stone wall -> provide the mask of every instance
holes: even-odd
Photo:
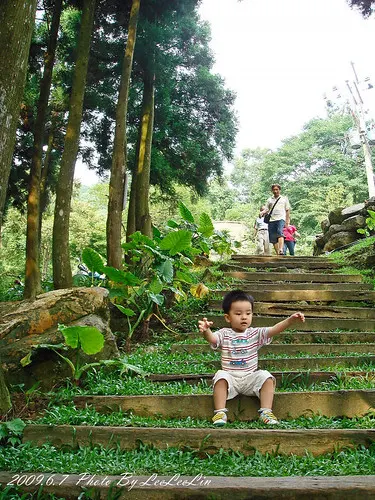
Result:
[[[332,211],[328,214],[328,218],[321,223],[322,233],[317,235],[314,244],[313,255],[317,256],[347,245],[364,237],[356,229],[366,228],[366,218],[368,215],[367,209],[375,210],[375,196],[365,202],[350,207],[344,208],[340,207]]]

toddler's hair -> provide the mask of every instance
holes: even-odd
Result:
[[[231,306],[233,302],[242,301],[247,301],[251,304],[251,308],[253,309],[254,299],[251,295],[241,290],[232,290],[225,295],[223,299],[222,305],[223,313],[228,314],[230,310]]]

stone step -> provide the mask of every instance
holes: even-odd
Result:
[[[250,261],[261,262],[278,261],[282,261],[286,259],[291,260],[297,263],[300,261],[317,262],[333,262],[325,257],[305,256],[291,256],[285,255],[287,256],[271,255],[261,255],[239,254],[235,254],[231,256],[231,260],[236,261]]]
[[[352,294],[356,294],[358,292],[362,292],[367,290],[371,292],[373,291],[373,285],[366,283],[324,283],[290,282],[278,282],[244,281],[240,284],[234,284],[231,289],[239,288],[253,295],[255,292],[261,292],[274,290],[278,291],[283,290],[287,291],[300,290],[310,290],[346,291]],[[254,276],[255,273],[248,273]],[[223,294],[230,290],[225,290]]]
[[[263,477],[237,477],[205,476],[201,474],[194,476],[182,476],[178,472],[170,476],[162,476],[155,473],[149,475],[137,476],[126,470],[122,475],[113,476],[107,475],[96,475],[87,473],[75,474],[28,473],[22,474],[23,483],[20,487],[22,491],[38,493],[40,486],[35,477],[42,476],[44,484],[43,489],[43,494],[53,494],[59,497],[68,498],[81,498],[82,493],[93,488],[96,494],[95,498],[106,499],[113,498],[131,500],[201,500],[205,499],[236,500],[267,500],[271,499],[296,500],[373,500],[375,496],[375,475],[369,476],[321,476]],[[0,484],[15,483],[18,475],[11,472],[0,472]]]
[[[364,319],[375,320],[375,309],[371,307],[350,307],[332,306],[323,304],[321,305],[301,303],[283,303],[255,302],[253,309],[255,315],[289,316],[290,315],[297,311],[303,312],[306,318],[323,318]],[[212,300],[208,303],[211,310],[221,310],[222,305],[222,301]]]
[[[284,355],[289,356],[294,354],[301,353],[312,355],[320,354],[325,355],[335,354],[338,355],[344,355],[350,353],[362,353],[375,354],[375,344],[292,344],[273,344],[263,346],[259,352],[261,356],[272,355]],[[178,352],[197,353],[211,353],[212,349],[209,343],[207,342],[203,344],[176,344],[171,346],[171,352],[174,353]],[[241,350],[238,345],[235,350],[239,353]]]
[[[281,333],[273,337],[272,344],[312,344],[318,343],[323,344],[341,344],[364,343],[375,343],[375,332],[323,332],[319,331],[315,332],[302,332],[294,332]],[[194,332],[184,335],[180,335],[179,340],[188,340],[194,338],[201,338],[203,341],[203,335],[199,332]]]
[[[328,290],[314,289],[292,290],[289,289],[289,285],[285,285],[276,290],[259,290],[257,286],[254,285],[253,289],[246,287],[246,291],[254,297],[255,302],[291,302],[295,301],[318,302],[336,302],[340,301],[353,302],[375,302],[375,291],[349,290]],[[228,292],[223,290],[214,290],[210,292],[217,297],[222,297]],[[218,298],[214,303],[216,308],[221,308],[221,302]]]
[[[233,270],[238,270],[242,268],[269,269],[273,268],[275,269],[279,268],[296,269],[312,270],[321,269],[337,269],[338,265],[334,263],[326,261],[315,262],[313,261],[301,261],[303,260],[297,262],[292,259],[284,258],[283,260],[277,261],[260,262],[244,260],[242,261],[232,262],[226,265],[222,265],[222,268],[227,271],[231,270],[233,267]]]
[[[298,323],[298,330],[303,331],[331,331],[338,330],[371,332],[375,331],[375,320],[369,319],[326,318],[318,317],[312,318],[308,317],[305,323]],[[253,315],[252,327],[259,327],[272,326],[277,323],[286,318],[287,314],[285,311],[283,317],[277,316],[261,316]],[[222,314],[206,314],[208,320],[214,322],[213,328],[217,329],[228,326]],[[299,309],[294,306],[291,312],[295,312]],[[200,319],[201,315],[197,320]]]
[[[135,427],[48,425],[27,425],[23,433],[23,443],[30,442],[35,446],[41,446],[47,443],[57,447],[90,447],[94,445],[101,445],[106,448],[117,448],[128,450],[136,449],[140,441],[145,445],[150,445],[160,449],[165,449],[170,447],[191,449],[212,454],[224,450],[231,450],[247,455],[253,455],[255,450],[261,453],[274,453],[303,455],[308,452],[314,455],[329,453],[345,448],[354,448],[360,446],[368,447],[375,439],[375,429],[299,429],[295,430],[263,429],[170,428],[152,427],[154,428]]]
[[[353,368],[375,363],[375,356],[367,355],[361,356],[351,356],[319,357],[305,358],[301,357],[291,358],[275,358],[259,359],[259,368],[268,370],[273,372],[275,370],[287,371],[292,370],[310,370],[333,369],[334,367],[343,368]],[[213,360],[205,363],[209,369],[218,370],[222,366],[219,358],[217,361]],[[186,367],[186,361],[181,362],[175,361],[176,371],[181,371],[181,366]]]
[[[289,273],[285,272],[255,272],[233,271],[231,272],[225,272],[224,275],[248,281],[270,281],[274,282],[278,281],[283,282],[308,282],[331,283],[362,283],[362,276],[358,275],[349,275],[329,273],[301,273],[293,272]]]
[[[136,415],[147,417],[178,418],[194,417],[200,419],[211,419],[213,412],[213,399],[211,395],[140,395],[138,396],[78,396],[73,398],[75,405],[81,409],[89,405],[100,412],[107,413],[114,411],[131,411]],[[280,419],[296,418],[304,415],[319,414],[328,417],[336,417],[345,416],[350,418],[363,416],[374,409],[375,401],[375,390],[340,390],[342,391],[284,392],[275,392],[273,409],[276,416]],[[259,399],[255,397],[240,396],[227,401],[228,419],[242,421],[258,419]]]
[[[275,377],[277,386],[286,381],[297,384],[300,383],[304,383],[308,385],[316,383],[327,382],[334,380],[337,376],[337,372],[326,372],[322,371],[310,372],[292,371],[278,372],[272,371],[272,375]],[[214,373],[205,373],[201,374],[151,374],[147,376],[147,379],[157,383],[165,383],[177,381],[183,381],[190,384],[195,385],[202,381],[204,381],[211,385]],[[346,371],[341,374],[346,378],[355,378],[368,377],[371,372],[365,371]],[[373,375],[375,379],[375,371]]]

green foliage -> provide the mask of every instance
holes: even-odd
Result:
[[[375,228],[375,211],[371,210],[368,210],[368,216],[366,219],[366,228],[362,229],[357,229],[358,234],[363,234],[367,236],[368,237],[374,234]]]
[[[23,431],[26,425],[20,418],[17,418],[12,420],[3,422],[0,423],[0,441],[2,445],[9,443],[14,446],[20,444],[21,442]]]

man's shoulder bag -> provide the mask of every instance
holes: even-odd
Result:
[[[280,195],[278,199],[277,199],[269,213],[265,214],[264,218],[264,222],[268,224],[270,221],[271,216],[274,209],[279,200],[280,200],[281,196]]]

